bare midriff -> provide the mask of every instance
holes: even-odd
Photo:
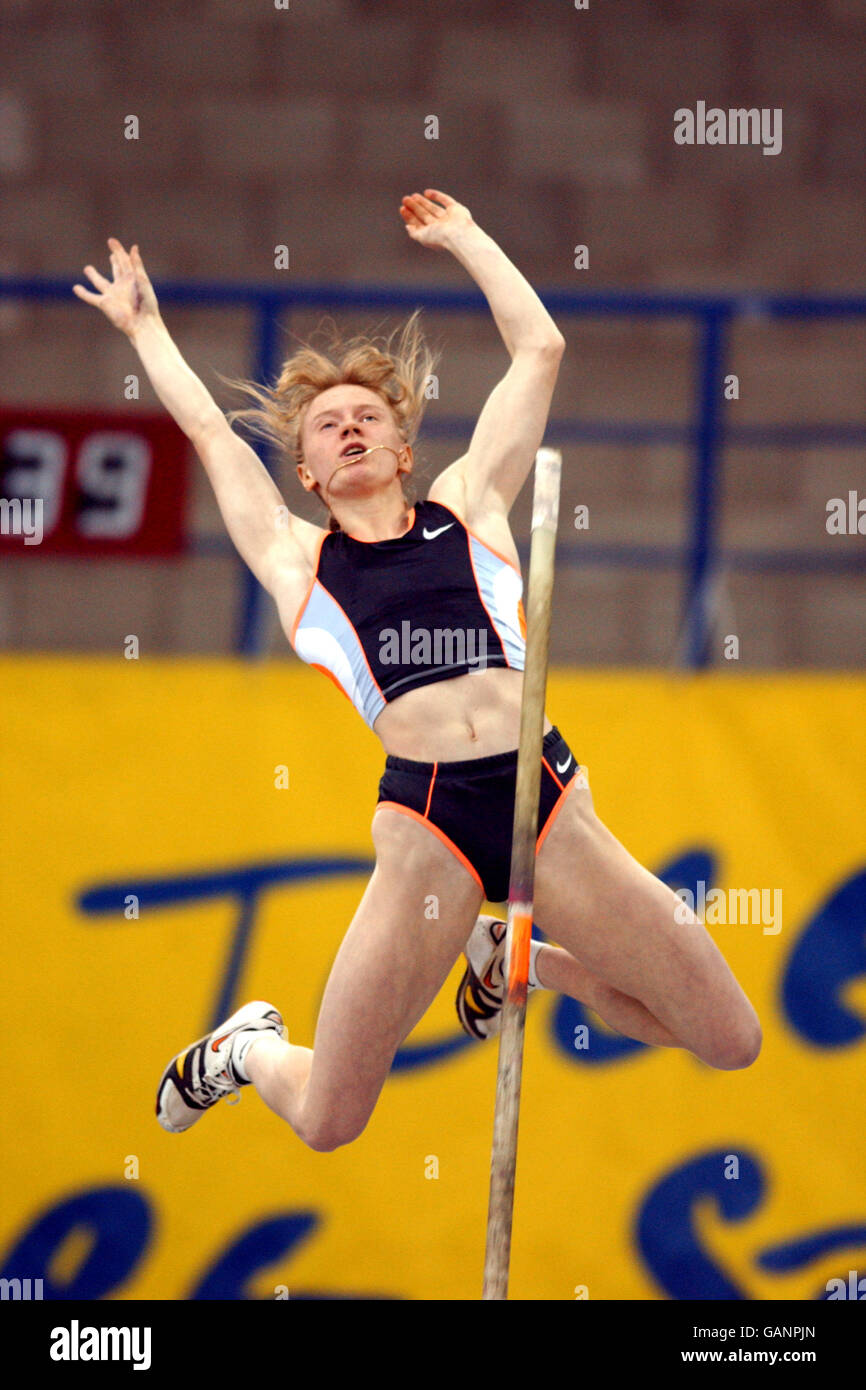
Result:
[[[523,672],[501,668],[483,670],[427,685],[406,693],[387,705],[375,722],[374,731],[382,742],[387,754],[422,762],[446,762],[485,757],[518,748]],[[552,727],[545,715],[544,733]]]

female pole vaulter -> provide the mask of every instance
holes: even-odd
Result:
[[[285,362],[275,388],[249,388],[259,407],[225,415],[183,359],[166,330],[138,249],[110,239],[112,281],[86,266],[94,291],[76,284],[74,292],[130,337],[161,401],[198,451],[236,549],[276,603],[283,628],[299,656],[331,677],[381,741],[387,758],[372,823],[376,865],[330,971],[311,1049],[289,1041],[278,1009],[264,1001],[249,1003],[170,1061],[157,1088],[157,1119],[169,1132],[184,1132],[220,1099],[249,1084],[312,1150],[329,1151],[353,1141],[366,1127],[399,1047],[427,1010],[463,951],[469,960],[457,1002],[462,1024],[476,1038],[496,1032],[502,1000],[503,924],[478,909],[507,899],[524,650],[520,570],[508,516],[542,442],[565,341],[531,286],[465,207],[438,189],[404,197],[399,211],[410,239],[452,253],[483,290],[511,361],[481,411],[467,450],[435,479],[425,500],[412,505],[405,494],[431,359],[414,313],[404,326],[396,354],[356,338],[335,362],[307,346]],[[683,1047],[715,1069],[747,1068],[760,1053],[761,1031],[757,1015],[704,926],[669,888],[636,861],[596,817],[586,774],[558,730],[546,718],[536,854],[535,921],[558,946],[533,942],[530,984],[569,995],[592,1009],[614,1030],[651,1045]],[[263,463],[231,427],[236,416],[279,444],[293,458],[302,488],[318,495],[331,515],[326,528],[292,515]],[[435,899],[438,919],[424,914]]]

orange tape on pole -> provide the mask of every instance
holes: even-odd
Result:
[[[532,913],[514,912],[511,922],[511,957],[508,970],[507,985],[507,998],[514,1002],[525,1004],[527,996],[532,920]]]

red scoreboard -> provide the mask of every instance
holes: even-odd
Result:
[[[137,413],[30,408],[0,410],[0,553],[151,557],[176,555],[184,550],[186,539],[185,514],[191,445],[170,417]]]

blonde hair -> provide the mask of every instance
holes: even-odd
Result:
[[[414,444],[426,405],[425,388],[440,355],[426,346],[419,322],[421,310],[417,308],[401,328],[395,328],[386,338],[360,334],[344,342],[332,320],[331,357],[306,343],[284,362],[276,385],[261,387],[250,381],[221,378],[226,384],[252,397],[258,405],[228,412],[228,424],[240,421],[250,433],[267,441],[297,464],[303,463],[301,435],[303,413],[318,394],[334,386],[348,384],[363,386],[377,393],[391,409],[404,442]],[[401,334],[394,350],[390,347],[397,332]],[[331,529],[339,529],[338,523],[331,517]]]

